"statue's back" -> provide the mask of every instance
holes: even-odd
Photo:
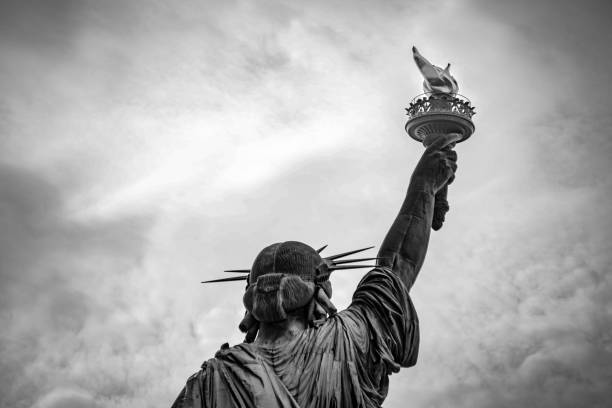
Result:
[[[288,342],[275,346],[262,346],[255,343],[246,343],[220,350],[214,359],[207,361],[200,372],[191,377],[172,408],[211,407],[299,407],[303,408],[360,407],[379,407],[387,394],[388,375],[416,363],[418,347],[418,320],[404,284],[389,270],[380,268],[369,272],[359,285],[349,308],[332,317],[320,326],[307,329]]]

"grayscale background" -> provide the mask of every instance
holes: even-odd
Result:
[[[224,342],[238,343],[243,283],[203,286],[200,280],[222,276],[223,268],[248,268],[259,250],[272,242],[298,239],[316,247],[329,243],[329,253],[379,244],[397,212],[422,147],[404,133],[404,106],[421,91],[421,77],[411,58],[412,44],[438,66],[451,62],[462,93],[477,107],[475,136],[457,147],[460,169],[448,195],[451,206],[444,229],[433,234],[428,257],[412,294],[423,328],[418,366],[393,375],[386,407],[605,407],[612,398],[612,337],[611,106],[612,38],[610,1],[225,1],[0,1],[0,406],[14,408],[138,407],[169,406],[189,375]],[[342,271],[332,277],[335,305],[345,307],[363,271]]]

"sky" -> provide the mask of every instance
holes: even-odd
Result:
[[[298,240],[316,247],[329,244],[329,253],[380,244],[394,218],[423,148],[404,133],[405,107],[421,90],[422,79],[410,56],[413,44],[436,65],[450,64],[461,91],[476,106],[475,135],[457,146],[459,170],[449,193],[450,211],[443,229],[433,233],[427,259],[411,294],[421,320],[421,349],[417,366],[393,375],[385,407],[605,407],[612,397],[612,224],[610,215],[612,150],[610,106],[612,57],[609,1],[458,1],[166,1],[0,0],[0,407],[79,408],[169,406],[189,376],[225,342],[241,342],[242,283],[205,287],[199,281],[222,276],[223,269],[248,268],[259,250],[275,241]],[[346,308],[363,271],[344,271],[332,276],[335,305]]]

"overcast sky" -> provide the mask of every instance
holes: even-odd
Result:
[[[429,254],[412,294],[422,324],[419,364],[392,377],[387,407],[605,407],[612,398],[612,333],[611,110],[612,34],[609,1],[255,1],[16,1],[0,2],[0,406],[45,408],[169,406],[189,376],[225,342],[240,343],[242,283],[203,287],[200,280],[222,276],[222,269],[249,267],[260,248],[277,241],[300,240],[316,247],[329,243],[329,253],[380,244],[401,203],[412,171],[423,149],[404,133],[404,108],[421,90],[422,79],[411,58],[412,44],[438,66],[450,62],[461,91],[477,108],[475,136],[457,147],[460,169],[448,195],[451,207],[443,230],[433,233]],[[345,308],[362,272],[343,272],[332,277],[335,305]]]

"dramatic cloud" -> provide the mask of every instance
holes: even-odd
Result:
[[[0,323],[0,407],[145,407],[170,404],[187,377],[224,342],[236,343],[243,339],[236,327],[242,313],[242,284],[203,288],[198,282],[230,267],[248,267],[259,250],[271,242],[295,239],[336,251],[380,243],[402,200],[411,171],[423,149],[403,134],[403,108],[420,90],[421,79],[409,56],[413,43],[436,64],[450,61],[461,91],[477,105],[476,134],[459,148],[459,172],[450,192],[451,210],[443,230],[433,234],[429,256],[412,292],[423,330],[419,365],[393,376],[387,406],[442,407],[604,407],[612,397],[612,242],[610,160],[612,153],[609,73],[612,69],[608,2],[542,1],[342,2],[208,1],[173,4],[159,1],[107,2],[102,1],[0,1]],[[348,272],[333,277],[335,304],[346,307],[360,274]]]

